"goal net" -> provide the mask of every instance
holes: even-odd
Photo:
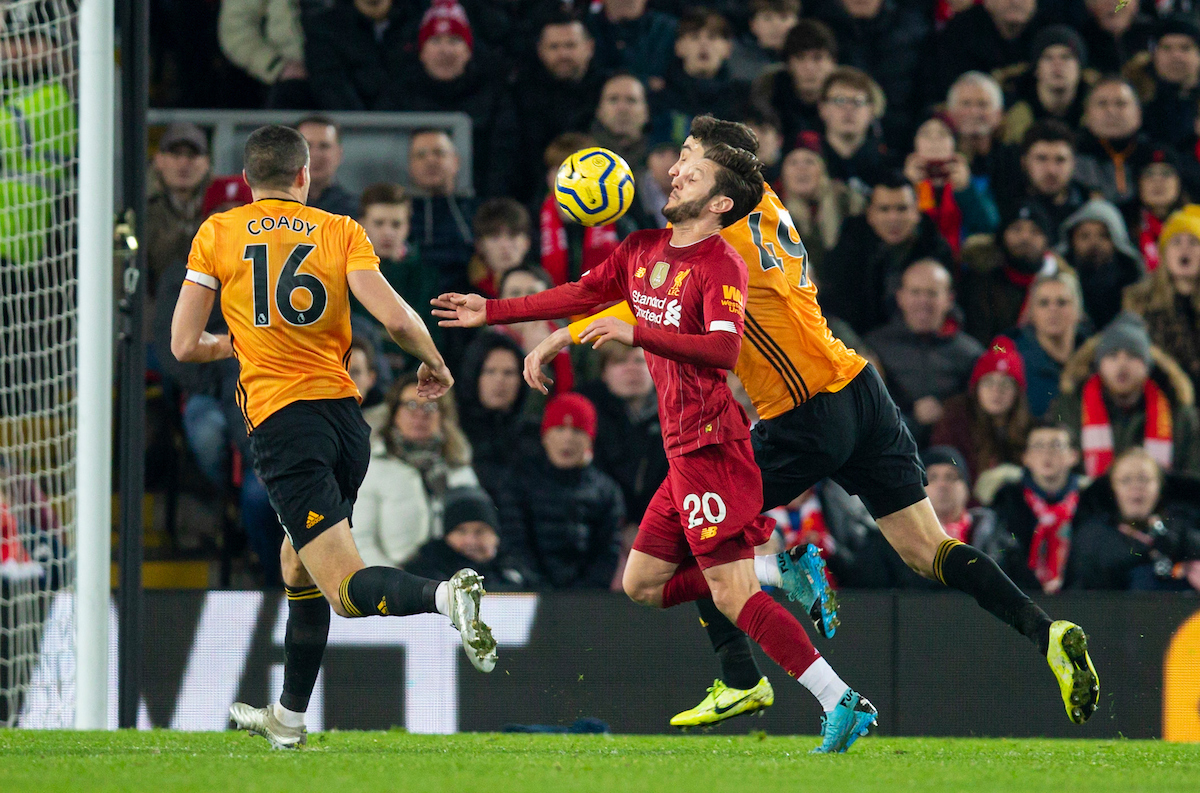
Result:
[[[4,0],[0,2],[0,726],[72,727],[74,719],[74,629],[70,599],[75,577],[76,377],[76,214],[77,198],[78,0]]]

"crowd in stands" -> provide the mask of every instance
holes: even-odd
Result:
[[[487,575],[489,590],[609,588],[618,578],[635,527],[666,470],[654,391],[642,351],[615,346],[564,352],[547,368],[555,383],[548,398],[525,387],[523,356],[558,326],[539,321],[472,332],[437,328],[428,299],[449,289],[502,297],[529,295],[578,278],[637,228],[659,228],[673,165],[693,117],[705,112],[748,124],[758,134],[766,175],[801,232],[832,332],[875,363],[922,449],[933,507],[950,535],[988,551],[1028,592],[1085,589],[1200,589],[1200,434],[1194,391],[1200,379],[1200,204],[1200,34],[1200,6],[1177,0],[712,0],[221,0],[191,38],[160,19],[154,95],[162,104],[290,109],[311,150],[311,204],[362,222],[392,286],[424,315],[458,382],[449,395],[430,402],[417,395],[411,362],[357,305],[350,368],[374,434],[374,456],[354,514],[353,531],[364,559],[439,578],[467,563]],[[250,200],[240,178],[212,173],[207,130],[175,123],[157,138],[146,228],[156,368],[179,387],[182,436],[202,475],[225,484],[236,458],[241,520],[265,581],[278,581],[279,526],[253,473],[233,397],[237,364],[178,365],[167,350],[170,317],[192,235],[207,215]],[[772,512],[783,547],[815,542],[839,587],[930,586],[900,563],[859,500],[827,480]],[[472,119],[471,196],[457,190],[464,161],[446,129],[421,129],[408,136],[408,179],[351,193],[338,181],[342,131],[328,113],[348,111],[462,111]],[[610,227],[586,228],[563,221],[549,192],[559,162],[589,144],[621,153],[636,173],[638,197],[631,211]],[[228,77],[225,101],[206,81]]]

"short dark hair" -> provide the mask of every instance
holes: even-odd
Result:
[[[727,19],[719,13],[710,9],[702,7],[693,7],[686,10],[681,17],[678,24],[676,34],[676,41],[688,35],[697,34],[706,30],[713,33],[723,39],[730,40],[734,37],[733,29]]]
[[[453,138],[447,129],[436,127],[422,127],[413,130],[409,135],[409,145],[411,146],[412,141],[419,136],[431,134],[445,135],[453,144]]]
[[[763,165],[752,151],[742,148],[734,148],[722,142],[705,148],[705,158],[715,163],[718,167],[715,176],[714,196],[719,194],[731,198],[734,206],[720,216],[721,227],[727,227],[747,216],[761,202],[764,192],[764,180],[761,172]]]
[[[473,231],[476,239],[507,233],[513,235],[530,233],[531,222],[528,210],[519,201],[506,197],[501,197],[488,200],[479,205],[473,220]]]
[[[836,62],[838,51],[836,38],[828,26],[821,22],[809,19],[801,19],[790,30],[785,40],[781,53],[783,61],[814,51],[823,51],[828,53]]]
[[[1090,87],[1085,98],[1084,107],[1086,108],[1090,101],[1092,96],[1096,93],[1099,88],[1110,85],[1115,85],[1124,87],[1129,89],[1135,101],[1139,107],[1143,107],[1143,102],[1137,91],[1131,82],[1120,75],[1114,74],[1109,74],[1101,77],[1094,82]]]
[[[301,126],[308,124],[313,124],[331,127],[335,130],[335,137],[340,143],[341,133],[341,126],[329,116],[322,114],[310,114],[300,119],[294,126],[298,131]]]
[[[579,15],[563,8],[557,8],[545,13],[538,18],[537,28],[539,40],[547,27],[580,24],[587,38],[591,38],[591,33]]]
[[[886,98],[880,86],[867,72],[852,66],[838,66],[827,76],[821,88],[819,97],[822,102],[826,101],[831,90],[836,86],[843,86],[847,88],[865,93],[872,105],[876,118],[882,117],[886,109]]]
[[[1078,448],[1078,441],[1073,430],[1065,422],[1048,418],[1035,418],[1031,424],[1026,435],[1026,445],[1033,432],[1041,430],[1056,431],[1066,433],[1072,448]]]
[[[694,117],[688,134],[707,148],[720,143],[734,149],[742,149],[752,154],[756,154],[758,149],[758,139],[756,133],[745,124],[719,119],[709,114]]]
[[[582,149],[597,145],[595,139],[585,133],[575,132],[565,132],[556,137],[549,143],[544,152],[544,163],[547,169],[552,168],[556,169],[572,154]]]
[[[296,129],[278,125],[269,125],[256,129],[249,137],[244,148],[244,167],[247,183],[253,188],[265,188],[286,189],[292,185],[298,173],[309,163],[308,143]]]
[[[361,351],[366,357],[370,371],[377,374],[379,373],[379,368],[375,359],[376,351],[368,341],[360,337],[353,337],[349,349],[350,352],[357,350]]]
[[[799,15],[801,8],[800,0],[752,0],[749,4],[751,18],[758,13],[772,11],[781,14],[795,13]]]
[[[365,188],[360,198],[359,217],[364,217],[371,206],[380,205],[398,205],[411,207],[413,200],[403,186],[395,183],[376,183]]]
[[[496,285],[497,293],[501,293],[506,282],[511,276],[517,273],[523,273],[532,276],[542,282],[549,288],[555,286],[554,281],[547,271],[538,265],[526,264],[509,270],[502,275],[499,282]]]
[[[1060,120],[1054,119],[1045,119],[1033,123],[1028,129],[1022,139],[1020,148],[1021,156],[1024,157],[1034,145],[1041,142],[1056,143],[1060,142],[1065,143],[1074,151],[1076,146],[1076,136],[1070,127]]]
[[[876,192],[880,189],[898,190],[905,189],[911,191],[915,199],[916,192],[913,186],[903,174],[897,171],[890,171],[881,175],[872,183],[869,195],[867,197],[868,205],[872,202]]]
[[[768,128],[772,128],[778,132],[782,132],[782,122],[780,116],[773,108],[752,107],[743,112],[740,122],[745,125],[753,127],[754,126]]]

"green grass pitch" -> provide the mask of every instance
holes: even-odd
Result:
[[[297,752],[271,752],[265,741],[236,732],[216,733],[131,732],[85,733],[0,730],[0,791],[152,791],[156,793],[230,791],[353,793],[400,791],[471,793],[516,793],[745,791],[752,793],[779,791],[970,791],[1089,791],[1200,791],[1200,746],[1141,741],[866,738],[843,756],[810,756],[815,737],[686,735],[672,736],[588,736],[465,734],[450,736],[409,735],[401,732],[330,732],[311,736],[308,748]]]

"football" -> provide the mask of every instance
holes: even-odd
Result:
[[[585,226],[599,226],[614,222],[627,211],[634,197],[634,177],[626,161],[616,153],[604,148],[592,147],[578,151],[566,159],[557,172],[555,183],[555,194],[558,205],[568,217]]]

